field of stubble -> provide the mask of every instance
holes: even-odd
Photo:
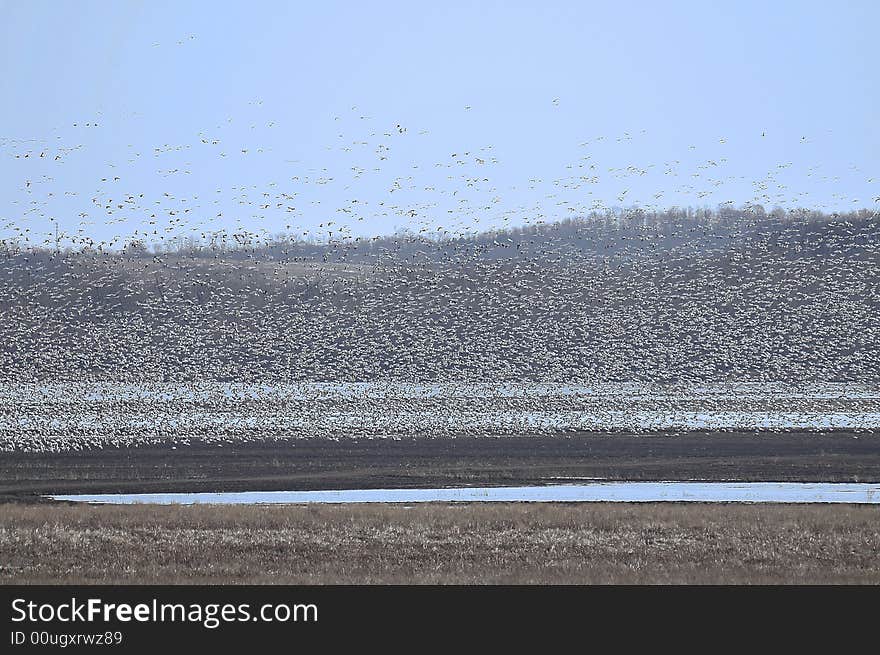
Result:
[[[0,505],[0,583],[243,583],[697,583],[880,583],[880,506],[823,506],[671,504],[620,505],[602,504],[490,504],[391,506],[113,506],[37,505],[16,503]]]

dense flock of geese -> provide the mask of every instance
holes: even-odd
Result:
[[[162,443],[178,445],[195,442],[221,444],[301,438],[362,438],[497,437],[506,435],[565,434],[586,431],[613,434],[663,432],[672,436],[688,430],[806,432],[834,429],[856,436],[874,434],[880,425],[880,393],[875,386],[851,383],[811,384],[722,383],[685,386],[631,383],[603,383],[590,385],[515,383],[500,384],[379,382],[342,384],[311,383],[259,384],[205,382],[132,384],[79,382],[69,383],[4,385],[0,390],[0,452],[58,452]]]
[[[675,162],[605,169],[588,153],[556,179],[531,178],[527,186],[543,195],[535,205],[507,209],[490,171],[500,164],[490,145],[459,149],[429,168],[442,171],[443,185],[431,186],[413,163],[411,175],[393,175],[379,199],[351,197],[354,183],[379,176],[395,155],[395,141],[420,135],[392,121],[387,128],[330,146],[366,159],[343,172],[305,168],[285,182],[217,189],[213,198],[129,187],[125,165],[100,174],[91,190],[56,187],[53,167],[67,166],[87,144],[62,145],[62,140],[0,138],[0,153],[22,167],[20,195],[0,225],[0,451],[78,449],[154,441],[271,439],[297,437],[485,435],[588,430],[771,429],[875,429],[880,423],[880,244],[877,212],[766,211],[759,203],[796,202],[773,172],[754,182],[755,198],[747,207],[663,212],[655,206],[613,212],[592,197],[605,179],[626,180],[663,167],[670,179],[685,175]],[[162,165],[155,175],[178,179],[193,174],[183,159],[201,147],[204,157],[245,159],[263,152],[266,146],[230,147],[206,130],[189,143],[130,152],[130,167],[149,157]],[[724,184],[724,160],[708,159],[684,184],[697,200]],[[370,234],[369,227],[389,218],[405,222],[395,234]],[[77,226],[54,215],[60,201],[79,208]],[[101,130],[101,120],[75,124],[76,130]],[[758,391],[741,392],[742,383],[759,384]],[[283,237],[268,229],[282,224]]]

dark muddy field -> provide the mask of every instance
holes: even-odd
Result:
[[[119,448],[65,453],[5,453],[0,456],[0,500],[35,501],[43,493],[350,489],[355,488],[520,485],[557,482],[562,478],[595,478],[619,480],[706,480],[880,482],[880,436],[861,433],[710,433],[633,435],[586,433],[566,436],[490,437],[331,440],[323,439],[276,440],[217,446],[196,441],[188,445]]]

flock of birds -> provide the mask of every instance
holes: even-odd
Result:
[[[0,452],[61,452],[162,443],[180,445],[194,443],[224,444],[304,438],[388,438],[396,440],[408,438],[561,434],[585,431],[609,433],[661,431],[671,435],[694,430],[751,432],[764,430],[809,432],[835,429],[857,434],[873,434],[880,423],[880,393],[875,386],[851,383],[774,384],[770,383],[720,383],[696,385],[670,385],[631,383],[568,384],[538,383],[414,383],[410,382],[249,384],[212,382],[122,384],[117,382],[2,385],[0,399],[7,410],[0,414]]]
[[[587,153],[562,178],[529,180],[528,187],[542,197],[533,205],[507,209],[489,170],[501,164],[490,146],[460,149],[430,167],[443,184],[427,183],[414,162],[411,174],[381,177],[396,140],[410,135],[406,126],[393,122],[389,128],[354,140],[341,135],[333,149],[366,154],[373,163],[352,166],[339,177],[330,168],[304,169],[286,182],[215,189],[211,196],[130,188],[125,167],[113,165],[92,190],[57,188],[53,173],[86,146],[39,140],[0,139],[0,154],[23,166],[21,191],[0,234],[0,386],[0,450],[61,450],[165,439],[237,440],[255,438],[500,434],[594,429],[615,430],[840,428],[870,430],[880,426],[880,244],[877,212],[764,211],[786,193],[773,172],[754,182],[755,202],[736,208],[730,202],[714,210],[662,209],[657,205],[613,211],[590,196],[608,176],[618,181],[649,174],[655,166],[602,169]],[[163,163],[155,176],[186,180],[192,169],[172,158],[202,147],[218,159],[259,155],[266,147],[237,147],[235,154],[219,137],[203,131],[192,144],[156,146],[150,153],[131,148],[128,164],[136,169],[144,158]],[[703,162],[686,185],[697,199],[725,184],[722,159]],[[63,229],[53,212],[80,202],[77,229]],[[394,234],[369,234],[369,225],[391,218],[404,223]],[[384,180],[382,192],[363,199],[353,193],[364,180]],[[681,174],[674,160],[660,166],[671,179]],[[74,124],[77,130],[101,130],[102,120]],[[730,391],[745,382],[759,385],[759,391]]]

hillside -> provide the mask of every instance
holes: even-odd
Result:
[[[171,253],[132,249],[122,252],[54,252],[6,248],[0,256],[0,367],[8,381],[87,380],[144,381],[180,380],[299,381],[346,380],[481,380],[598,381],[759,380],[880,381],[880,237],[878,217],[867,212],[831,217],[815,213],[783,217],[738,210],[579,220],[445,239],[408,234],[345,243],[311,244],[283,239],[232,250],[202,246]]]

